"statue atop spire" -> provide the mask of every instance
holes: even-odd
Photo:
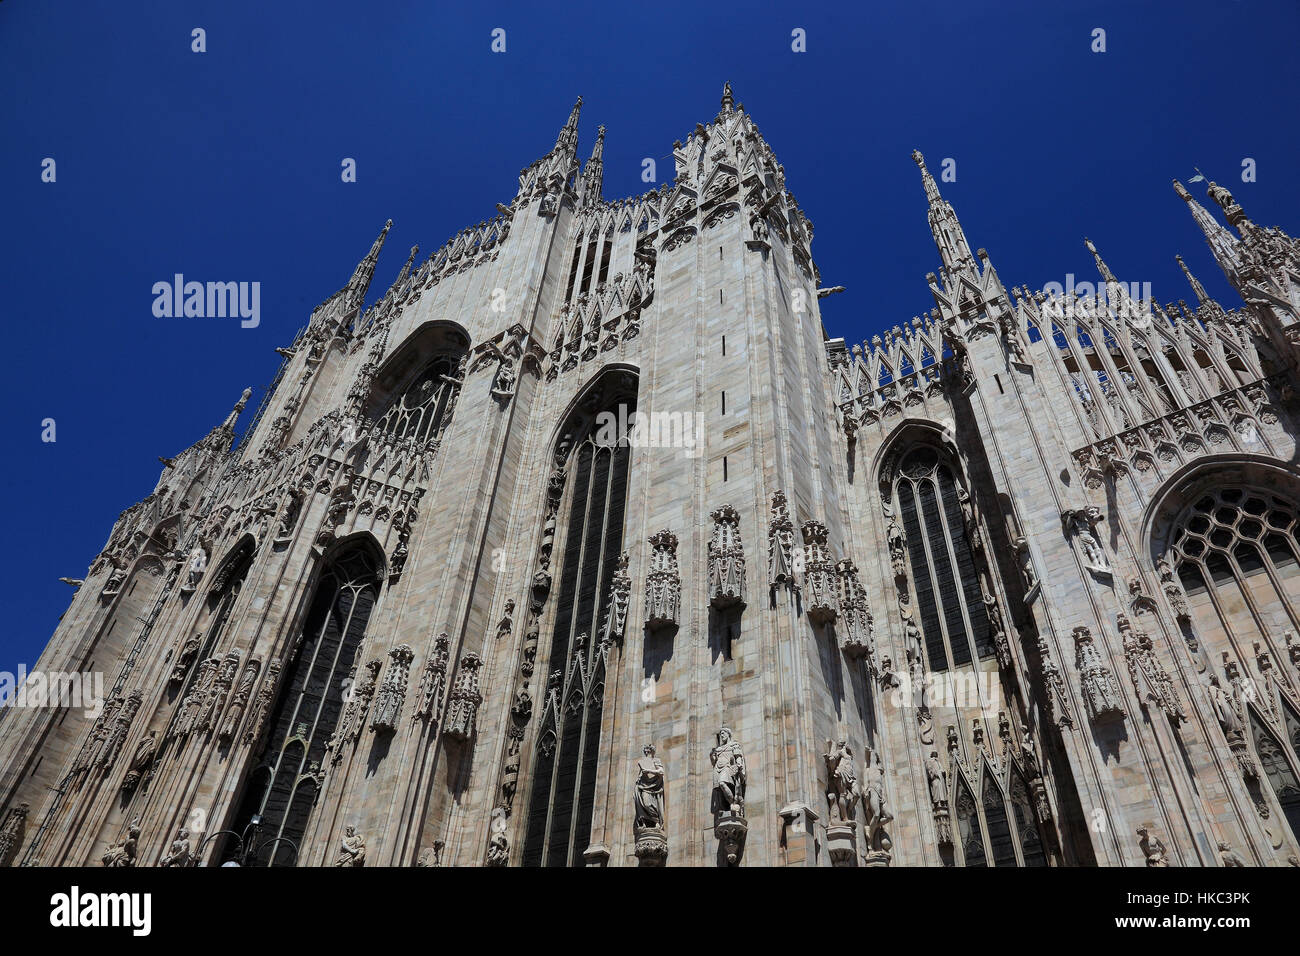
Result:
[[[924,157],[919,150],[914,149],[912,153],[913,160],[921,170],[924,187],[928,201],[933,204],[942,200],[937,184],[925,165]]]
[[[1115,283],[1118,281],[1098,252],[1096,247],[1089,239],[1085,237],[1085,245],[1094,258],[1099,273],[1107,283]]]
[[[724,84],[723,94],[721,100],[721,111],[725,113],[730,112],[734,109],[734,99],[731,84],[727,80]]]
[[[603,182],[603,149],[605,133],[605,126],[598,126],[597,137],[591,155],[583,171],[583,205],[591,205],[599,202],[602,196]]]
[[[1237,238],[1208,212],[1188,191],[1179,180],[1173,180],[1174,190],[1186,204],[1205,236],[1216,261],[1234,287],[1238,284],[1238,277],[1242,264],[1242,260]],[[1235,207],[1240,212],[1240,206]]]

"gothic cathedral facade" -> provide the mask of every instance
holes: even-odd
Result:
[[[1206,206],[1174,184],[1244,306],[1225,310],[1186,272],[1198,302],[1164,306],[1130,293],[1099,256],[1095,296],[1005,287],[985,250],[973,250],[919,153],[915,154],[941,265],[928,279],[935,309],[853,348],[824,333],[810,222],[786,186],[785,172],[728,86],[716,117],[674,146],[675,181],[633,199],[602,199],[602,126],[589,159],[579,163],[577,105],[550,152],[522,171],[513,200],[417,265],[415,249],[383,297],[363,308],[387,226],[344,287],[315,309],[236,442],[246,392],[224,423],[167,463],[153,493],[120,515],[35,669],[47,675],[103,671],[106,701],[97,716],[72,708],[10,708],[0,721],[0,865],[1027,866],[1300,865],[1300,404],[1300,241],[1254,223],[1226,190],[1212,183]]]

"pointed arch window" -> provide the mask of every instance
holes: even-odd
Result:
[[[1300,735],[1300,719],[1284,704],[1286,715],[1287,730],[1292,739],[1290,748],[1283,745],[1273,733],[1266,727],[1252,707],[1248,707],[1251,736],[1259,761],[1261,773],[1276,796],[1278,803],[1295,839],[1300,842],[1300,779],[1297,775],[1297,768],[1300,764],[1300,751],[1297,747],[1297,739]]]
[[[1044,867],[1049,865],[1041,833],[1036,822],[1030,792],[1022,773],[1013,761],[1007,772],[1008,795],[991,766],[984,764],[978,783],[980,799],[976,802],[973,790],[964,773],[957,771],[954,803],[958,837],[953,862],[968,867]]]
[[[549,659],[551,676],[534,762],[522,862],[526,866],[582,866],[583,852],[590,843],[603,704],[606,648],[598,638],[599,625],[606,611],[610,587],[622,547],[630,452],[627,435],[608,436],[602,428],[590,427],[569,454],[567,521]],[[635,390],[610,398],[601,407],[625,422],[635,413]],[[619,405],[627,410],[621,419]]]
[[[895,480],[895,492],[905,531],[920,622],[930,671],[941,671],[995,655],[996,649],[966,528],[961,497],[965,492],[959,488],[952,471],[934,448],[920,445],[904,455]]]
[[[268,739],[259,764],[252,769],[232,830],[243,834],[256,815],[262,817],[255,841],[259,848],[255,865],[288,866],[297,862],[316,798],[330,740],[334,735],[355,672],[358,652],[379,593],[381,560],[369,545],[359,542],[344,547],[329,561],[311,599],[296,654],[283,679],[283,686],[269,721]],[[227,848],[227,858],[234,858],[236,847]]]
[[[439,354],[416,374],[390,403],[377,420],[377,433],[393,440],[408,440],[418,443],[439,439],[449,422],[461,384],[457,375],[460,353]]]

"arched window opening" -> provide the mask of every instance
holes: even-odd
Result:
[[[460,355],[448,353],[437,356],[409,381],[378,419],[377,433],[393,440],[408,440],[418,443],[439,439],[450,419],[450,413],[460,386],[457,374]]]
[[[963,501],[966,492],[958,486],[951,470],[932,446],[917,446],[903,457],[894,484],[910,559],[922,634],[930,671],[942,671],[994,655],[996,650],[972,549],[968,540]]]
[[[1258,639],[1261,628],[1280,633],[1300,623],[1300,524],[1296,519],[1297,505],[1269,491],[1246,487],[1212,487],[1186,507],[1173,527],[1167,557],[1184,590],[1194,619],[1205,636],[1234,634],[1246,641]]]
[[[327,757],[327,747],[336,730],[347,694],[356,678],[357,656],[380,589],[380,558],[364,542],[347,546],[331,559],[315,589],[301,635],[299,649],[284,679],[284,684],[269,722],[268,739],[258,766],[252,769],[240,808],[230,829],[243,834],[257,815],[262,819],[248,841],[261,849],[249,862],[255,865],[293,865],[298,860]],[[227,859],[234,858],[236,846],[227,848]]]
[[[622,548],[630,448],[627,434],[611,435],[594,423],[604,418],[597,414],[583,434],[562,436],[561,443],[576,441],[567,460],[567,519],[548,666],[552,675],[534,762],[522,862],[526,866],[578,866],[589,843],[594,803],[604,689],[605,650],[599,639],[599,626],[606,612],[611,582]],[[610,393],[599,407],[625,422],[635,413],[635,391],[629,386]]]
[[[1277,738],[1266,728],[1252,708],[1247,708],[1250,716],[1251,737],[1259,760],[1261,773],[1274,793],[1295,839],[1300,842],[1300,783],[1296,771],[1300,755],[1294,749],[1289,753]],[[1300,730],[1300,723],[1288,710],[1288,731]]]

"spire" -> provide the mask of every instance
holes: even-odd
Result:
[[[389,219],[374,242],[368,254],[358,264],[346,288],[347,294],[347,311],[360,306],[365,296],[374,273],[378,258],[393,222]]]
[[[1094,258],[1099,273],[1107,283],[1115,283],[1118,281],[1098,252],[1095,246],[1089,239],[1085,237],[1085,245]]]
[[[929,221],[934,239],[944,264],[944,272],[950,275],[958,270],[977,272],[966,238],[952,206],[942,198],[936,182],[926,167],[923,156],[918,150],[914,150],[911,156],[921,171],[923,184],[929,206]]]
[[[235,405],[232,410],[223,423],[222,428],[232,432],[236,423],[251,396],[252,392],[251,388],[245,388],[242,393],[240,398]]]
[[[1182,256],[1178,254],[1176,257],[1177,261],[1193,290],[1198,300],[1198,304],[1204,305],[1211,300],[1201,282],[1191,273]]]
[[[721,111],[725,113],[734,110],[734,99],[730,83],[727,80],[724,84],[723,94],[721,100]]]
[[[603,180],[603,149],[605,133],[605,128],[602,124],[598,129],[598,134],[590,157],[583,171],[583,205],[591,205],[600,201],[602,196]]]
[[[583,100],[580,95],[573,107],[568,120],[557,137],[555,150],[566,149],[572,152],[576,150],[578,134],[578,125],[580,112]]]
[[[412,246],[407,261],[403,266],[397,278],[393,284],[394,289],[400,288],[402,284],[409,276],[415,259],[419,251],[419,246],[417,244]]]
[[[1237,276],[1241,263],[1236,238],[1211,215],[1186,189],[1180,181],[1174,179],[1173,186],[1176,192],[1187,204],[1197,224],[1206,236],[1208,244],[1216,261],[1234,287],[1238,285]]]

